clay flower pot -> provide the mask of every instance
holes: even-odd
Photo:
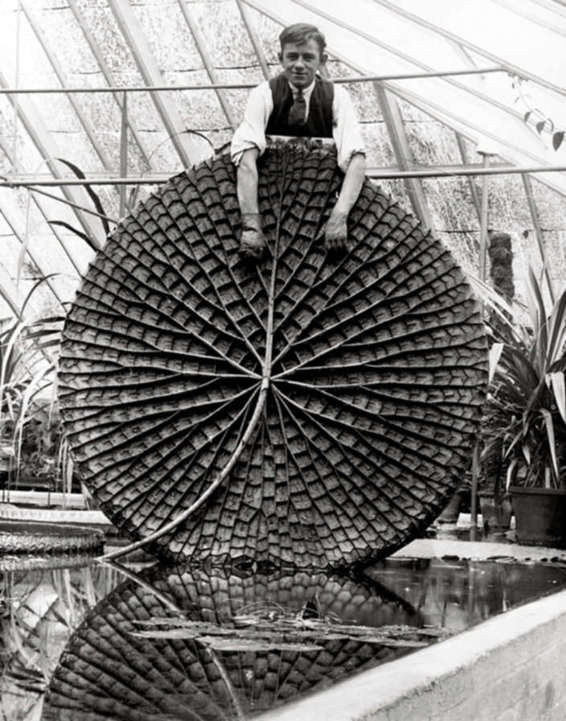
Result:
[[[528,545],[541,545],[553,548],[566,548],[566,489],[553,489],[530,487],[510,487],[513,508],[516,520],[516,533],[518,542]]]

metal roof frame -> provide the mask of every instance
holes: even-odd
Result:
[[[50,65],[62,87],[67,86],[66,76],[60,64],[50,48],[46,35],[41,26],[35,19],[26,0],[20,0],[20,6],[32,30],[43,50],[48,60]],[[67,96],[79,123],[83,129],[91,145],[105,170],[110,169],[111,164],[110,160],[103,149],[96,140],[95,133],[90,123],[72,94]]]
[[[434,25],[423,18],[396,5],[390,0],[371,0],[375,3],[435,34],[452,41],[469,50],[503,67],[511,74],[520,76],[532,81],[545,88],[565,97],[566,97],[566,89],[555,84],[521,67],[509,62],[497,55],[449,31]],[[301,0],[293,0],[296,2]]]
[[[442,108],[428,100],[426,105],[416,94],[404,88],[399,88],[393,83],[383,81],[384,87],[403,100],[427,115],[458,132],[464,137],[474,142],[473,132],[482,135],[500,145],[505,146],[512,151],[516,150],[516,146],[485,128],[481,128],[451,110]],[[281,25],[286,25],[286,18],[271,8],[267,9],[262,2],[255,0],[241,0],[246,4]],[[365,69],[332,48],[330,52],[347,67],[365,77]],[[303,0],[292,0],[293,3],[321,16],[330,17],[326,12],[322,14]],[[544,180],[551,188],[566,197],[566,185],[562,187],[549,181]],[[536,162],[538,158],[528,151],[521,149],[525,157]],[[499,67],[508,70],[509,66],[495,56],[495,61]],[[515,67],[512,71],[527,78],[532,75]],[[371,0],[380,4],[392,5],[388,0]],[[457,44],[460,39],[449,34],[448,39]],[[466,41],[463,39],[462,46],[467,47]],[[531,172],[530,169],[525,168],[525,172]]]
[[[129,47],[139,71],[147,84],[160,86],[164,85],[162,76],[156,61],[151,51],[142,28],[128,0],[107,0],[120,29]],[[184,167],[188,167],[200,159],[201,153],[194,141],[187,133],[187,129],[174,104],[166,92],[149,92],[156,109],[165,127],[169,137]]]
[[[375,82],[373,86],[384,120],[398,165],[403,170],[408,170],[413,160],[397,99],[386,90],[381,83]],[[432,220],[422,185],[415,178],[406,178],[404,182],[413,210],[425,228],[432,229]]]
[[[80,274],[80,270],[76,260],[62,237],[55,226],[51,225],[51,231],[55,236],[60,245],[73,267],[77,274]],[[40,213],[47,224],[49,224],[49,219],[46,211],[43,205],[34,193],[30,193],[31,200]],[[10,163],[14,166],[13,158],[9,150],[3,142],[0,135],[0,148]]]
[[[31,99],[26,97],[20,98],[17,102],[8,95],[18,115],[29,136],[42,158],[47,164],[55,178],[61,178],[62,174],[57,166],[57,159],[61,154],[52,137],[42,121],[41,115],[35,107]],[[100,228],[91,221],[82,211],[75,209],[75,214],[85,233],[92,238],[93,243],[101,247],[104,241]],[[62,187],[62,193],[67,200],[79,206],[88,204],[87,195],[72,188]],[[0,71],[0,87],[6,88],[8,85],[4,76]]]
[[[206,44],[197,23],[193,18],[188,6],[183,0],[177,0],[181,12],[194,40],[198,52],[211,83],[218,83],[218,79],[211,59],[206,48]],[[229,105],[222,89],[216,88],[216,95],[222,110],[230,126],[235,130],[237,126],[237,120]]]
[[[88,210],[90,200],[80,185],[114,185],[120,194],[123,211],[126,186],[160,184],[168,174],[153,171],[151,159],[134,121],[128,114],[127,92],[145,92],[149,94],[174,151],[185,168],[202,159],[202,147],[189,135],[170,93],[177,90],[206,89],[215,92],[223,113],[232,129],[238,124],[225,90],[252,87],[257,83],[221,83],[190,4],[183,0],[176,0],[209,79],[209,83],[171,87],[166,84],[130,0],[106,0],[145,85],[125,87],[115,84],[112,73],[98,44],[89,30],[77,0],[66,1],[107,84],[99,88],[69,88],[63,69],[33,13],[28,0],[20,0],[20,5],[62,88],[9,88],[0,72],[0,92],[7,95],[26,131],[51,172],[50,179],[37,174],[29,179],[21,171],[0,182],[0,187],[34,187],[30,200],[48,222],[46,210],[35,196],[42,186],[59,186],[65,202],[71,204],[82,228],[100,246],[103,242],[101,229]],[[411,78],[444,78],[449,85],[503,112],[524,128],[523,115],[479,89],[460,82],[457,76],[505,72],[527,79],[565,98],[565,89],[444,28],[436,25],[389,0],[372,0],[376,5],[451,43],[460,53],[469,69],[437,70],[416,57],[335,18],[306,0],[292,0],[295,4],[348,29],[420,71],[376,76],[364,75],[364,68],[333,50],[332,55],[361,76],[338,79],[334,82],[373,82],[397,164],[387,168],[368,168],[368,175],[384,180],[403,179],[414,211],[426,226],[431,225],[429,208],[420,178],[464,177],[468,179],[471,197],[480,225],[485,212],[485,195],[481,198],[473,177],[520,173],[539,250],[544,253],[543,233],[529,175],[536,173],[546,185],[566,197],[564,184],[542,174],[566,171],[564,164],[543,166],[534,164],[541,160],[523,148],[524,162],[515,166],[493,162],[482,166],[467,161],[465,139],[474,140],[473,133],[479,133],[505,147],[505,141],[486,128],[481,128],[453,109],[423,102],[419,96],[394,83]],[[64,176],[53,160],[60,154],[29,94],[60,92],[66,93],[81,126],[105,171],[100,175],[90,172],[86,180]],[[412,156],[399,106],[400,99],[454,131],[461,164],[430,166],[416,165]],[[119,174],[112,172],[109,160],[96,138],[94,129],[73,98],[73,93],[111,92],[122,116]],[[261,40],[250,15],[250,8],[278,23],[285,24],[287,20],[275,10],[256,0],[233,0],[265,79],[271,74]],[[559,35],[566,36],[564,28],[539,18],[526,7],[518,8],[507,0],[492,0],[498,5]],[[128,176],[127,135],[132,138],[148,171],[146,176]],[[548,0],[529,0],[566,21],[566,5]],[[77,273],[79,265],[57,229],[50,227]],[[496,67],[478,68],[470,53],[494,63]],[[23,243],[15,222],[9,224],[17,238]],[[13,161],[11,154],[2,148],[9,162]],[[6,217],[6,208],[0,205],[0,212]]]
[[[114,84],[112,72],[108,66],[98,45],[88,27],[84,16],[79,8],[76,0],[67,0],[70,8],[93,55],[104,78],[110,87]],[[151,170],[151,163],[150,154],[145,147],[134,123],[132,121],[130,116],[127,121],[129,131],[139,150],[141,156],[148,170]],[[121,95],[118,91],[112,94],[121,114],[123,111],[123,103]]]

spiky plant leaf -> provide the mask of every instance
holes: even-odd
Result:
[[[546,379],[553,391],[556,404],[562,420],[566,423],[566,395],[565,376],[563,371],[547,373]]]
[[[497,400],[497,423],[493,432],[503,438],[503,450],[506,461],[510,464],[507,476],[508,482],[517,481],[531,485],[543,486],[550,482],[555,488],[566,484],[562,471],[566,463],[566,406],[564,384],[566,325],[566,290],[554,301],[546,295],[534,272],[530,269],[528,279],[528,298],[527,309],[531,325],[525,324],[520,313],[492,291],[488,293],[477,283],[481,295],[490,307],[495,307],[507,317],[507,323],[500,323],[496,332],[504,335],[498,339],[503,345],[493,375],[493,395]]]
[[[50,220],[47,222],[51,225],[54,225],[63,227],[79,237],[87,243],[87,244],[92,250],[97,251],[98,249],[98,245],[89,235],[68,223],[64,221],[56,220]]]
[[[106,218],[106,213],[99,195],[93,189],[91,185],[87,183],[83,186],[91,199],[97,211],[101,217],[101,222],[106,236],[110,233],[110,226],[108,221]],[[86,176],[82,170],[75,164],[63,158],[57,158],[55,159],[67,166],[80,179],[84,180]]]

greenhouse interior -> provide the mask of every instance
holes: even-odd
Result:
[[[276,0],[0,0],[0,719],[4,721],[244,721],[563,721],[566,714],[566,238],[566,0]]]

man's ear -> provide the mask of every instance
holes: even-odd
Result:
[[[326,65],[327,59],[328,61],[328,56],[326,53],[322,53],[321,56],[321,64],[322,66]]]
[[[280,63],[282,64],[283,62],[283,54],[281,50],[278,54],[278,58]]]

